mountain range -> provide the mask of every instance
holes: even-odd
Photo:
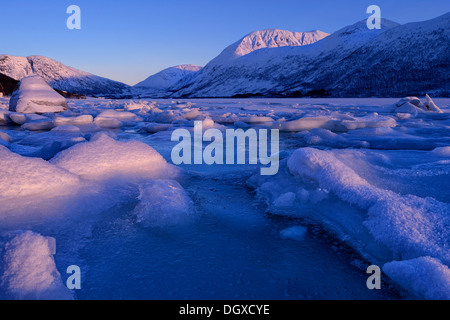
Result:
[[[145,80],[139,83],[134,86],[133,91],[139,93],[144,96],[153,97],[158,97],[167,95],[168,90],[176,85],[181,85],[184,83],[190,83],[190,78],[199,71],[203,67],[194,65],[188,64],[190,65],[181,65],[168,68],[160,72],[149,77]]]
[[[273,29],[252,32],[225,49],[205,66],[183,65],[168,68],[131,87],[125,84],[104,78],[66,66],[59,62],[42,56],[18,57],[0,54],[0,73],[17,80],[34,73],[40,75],[55,89],[81,94],[105,96],[126,96],[162,98],[241,97],[259,96],[264,97],[293,97],[314,96],[355,97],[423,95],[429,93],[438,96],[450,96],[450,12],[431,20],[401,25],[382,18],[381,29],[368,30],[365,19],[330,34],[321,31],[301,32]]]
[[[52,59],[42,56],[36,56],[22,57],[3,54],[0,57],[0,73],[18,81],[25,77],[33,74],[41,76],[52,87],[59,90],[74,93],[86,95],[108,95],[112,96],[120,94],[126,94],[129,90],[129,86],[125,84],[94,75],[65,65]]]
[[[251,96],[304,96],[325,95],[337,97],[402,96],[413,94],[420,95],[427,93],[442,96],[449,96],[450,51],[450,13],[429,21],[401,25],[382,18],[381,29],[368,30],[365,20],[343,28],[319,41],[303,46],[291,46],[260,49],[240,57],[217,63],[213,60],[201,70],[187,86],[173,88],[172,95],[176,97],[228,97]]]

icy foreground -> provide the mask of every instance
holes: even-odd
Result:
[[[14,299],[77,298],[94,298],[89,291],[68,292],[63,285],[65,268],[74,263],[86,271],[88,287],[103,297],[115,292],[105,274],[131,281],[144,281],[140,286],[154,289],[136,294],[136,286],[124,284],[116,298],[143,297],[161,297],[162,288],[169,286],[180,297],[196,297],[207,292],[212,297],[224,297],[211,292],[210,282],[234,294],[240,288],[255,298],[279,297],[298,289],[292,298],[337,297],[331,290],[322,291],[315,283],[320,278],[308,279],[312,292],[305,291],[305,283],[299,282],[292,286],[298,267],[316,269],[316,265],[340,264],[326,253],[317,261],[305,258],[299,248],[311,248],[310,223],[317,224],[340,241],[358,252],[367,263],[380,265],[385,275],[408,291],[409,296],[430,299],[449,299],[450,184],[450,126],[449,99],[411,98],[403,99],[288,99],[156,101],[146,100],[68,100],[69,109],[61,113],[29,114],[8,111],[9,99],[0,99],[0,160],[0,298]],[[204,121],[204,127],[222,130],[233,128],[280,129],[280,172],[274,176],[260,176],[257,166],[184,166],[178,168],[170,164],[170,154],[176,143],[171,141],[171,133],[178,127],[193,131],[194,121]],[[277,220],[265,220],[264,210],[272,216],[290,217],[274,230],[262,231]],[[268,280],[249,281],[243,270],[251,270],[255,277],[281,271]],[[183,279],[197,278],[210,279],[197,291]],[[352,291],[353,281],[345,277],[357,272],[347,266],[341,274]],[[363,280],[362,290],[348,295],[353,298],[369,297]],[[154,283],[159,269],[164,270],[165,281],[159,285]],[[243,181],[257,192],[255,196],[247,193]],[[123,265],[134,270],[147,270],[147,274],[133,273]],[[289,254],[275,259],[280,250]],[[290,275],[286,283],[278,279]],[[332,281],[326,276],[323,284]]]

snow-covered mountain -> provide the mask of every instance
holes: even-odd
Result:
[[[431,93],[445,96],[450,94],[448,78],[450,53],[449,27],[450,12],[433,20],[402,25],[382,18],[382,30],[369,30],[366,25],[366,19],[341,29],[331,35],[309,45],[280,47],[268,46],[241,56],[229,54],[240,47],[235,44],[229,47],[220,55],[209,63],[193,77],[189,85],[173,88],[173,97],[224,97],[260,95],[265,96],[297,96],[321,94],[329,94],[333,96],[371,96],[375,95],[396,96]],[[254,44],[259,42],[244,41]],[[242,52],[246,51],[243,45]]]
[[[81,94],[94,95],[112,95],[121,94],[127,91],[129,87],[128,85],[91,74],[65,65],[59,62],[49,58],[41,56],[19,57],[4,54],[0,56],[0,72],[16,80],[20,80],[25,77],[33,74],[41,76],[45,80],[55,89]]]
[[[133,88],[133,92],[143,95],[148,96],[157,96],[161,95],[164,96],[167,92],[167,90],[176,84],[183,81],[189,81],[190,77],[191,77],[203,67],[195,65],[189,64],[187,65],[180,65],[168,68],[161,71],[149,77],[145,80],[137,84]]]
[[[177,91],[174,96],[219,97],[229,97],[237,95],[269,95],[284,92],[295,86],[296,82],[307,82],[314,79],[316,73],[350,55],[354,50],[390,28],[398,26],[394,21],[382,20],[382,30],[368,30],[365,20],[344,28],[327,37],[325,33],[317,32],[315,37],[311,37],[303,45],[295,46],[268,47],[253,51],[243,56],[225,59],[224,57],[230,57],[229,51],[238,46],[234,44],[226,49],[216,58],[209,63],[195,76],[190,85]]]
[[[432,94],[436,96],[450,96],[450,12],[434,19],[422,22],[410,23],[388,30],[356,50],[331,68],[323,70],[315,79],[314,88],[324,88],[334,96],[399,96]]]
[[[209,63],[210,65],[218,65],[223,64],[261,49],[267,48],[290,47],[294,47],[308,45],[316,42],[328,36],[329,34],[318,30],[309,32],[293,32],[285,30],[273,29],[268,29],[266,30],[252,32],[228,47],[218,56]]]

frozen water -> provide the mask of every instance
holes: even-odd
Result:
[[[398,99],[206,99],[174,102],[170,100],[116,100],[100,99],[68,100],[69,109],[59,114],[33,115],[7,111],[8,98],[0,98],[0,145],[0,249],[4,257],[11,240],[10,233],[19,230],[31,230],[30,245],[48,236],[57,240],[58,252],[49,260],[41,255],[30,258],[50,262],[44,265],[63,273],[68,265],[77,264],[84,270],[83,289],[74,293],[77,299],[102,298],[203,298],[308,299],[323,298],[388,299],[404,297],[387,276],[406,289],[412,297],[448,298],[449,228],[450,99],[434,99],[434,104],[442,112],[430,110],[431,102],[424,99],[406,99],[402,106],[397,106]],[[170,152],[177,142],[171,142],[171,133],[178,128],[192,129],[196,120],[204,120],[204,128],[276,128],[280,129],[280,170],[278,175],[261,177],[257,165],[183,165],[177,168],[170,164]],[[384,265],[383,291],[377,292],[365,289],[365,267],[371,264]],[[27,290],[12,295],[5,281],[0,296],[20,299]],[[15,269],[3,258],[0,271]],[[47,298],[33,291],[32,297]]]
[[[153,180],[141,185],[140,190],[139,203],[134,210],[134,213],[137,217],[137,221],[148,227],[174,225],[181,223],[186,222],[192,214],[192,202],[180,184],[174,180]]]

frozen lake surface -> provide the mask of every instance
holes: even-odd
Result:
[[[68,293],[62,284],[67,279],[66,268],[71,265],[79,265],[82,275],[82,289],[70,293],[75,299],[363,299],[450,298],[449,249],[450,195],[450,99],[434,99],[442,113],[396,104],[400,99],[208,99],[176,101],[166,100],[108,100],[102,99],[68,100],[70,109],[62,113],[37,116],[11,115],[7,110],[8,98],[0,100],[0,137],[1,181],[0,238],[1,274],[0,299],[63,297]],[[276,176],[261,176],[258,165],[171,165],[172,131],[182,128],[193,131],[194,121],[202,121],[207,129],[280,129],[280,170]],[[383,268],[382,290],[368,290],[366,269],[373,263]],[[29,286],[35,277],[22,268],[44,258],[48,263],[36,285]],[[47,246],[42,236],[56,239],[56,254],[52,254],[51,240]]]

